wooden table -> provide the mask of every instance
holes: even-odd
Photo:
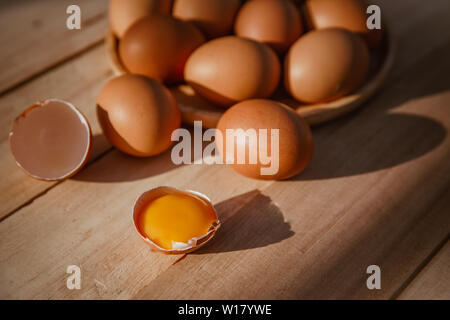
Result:
[[[317,298],[396,299],[450,299],[450,136],[450,1],[434,0],[426,6],[422,0],[373,0],[382,7],[382,17],[388,22],[398,47],[395,66],[381,92],[357,112],[313,130],[317,148],[312,163],[302,174],[288,181],[278,182],[250,180],[223,166],[192,165],[176,166],[171,164],[170,153],[147,159],[137,159],[125,155],[112,148],[101,133],[95,114],[95,100],[100,88],[112,75],[105,53],[103,39],[107,26],[107,1],[77,0],[82,10],[82,30],[67,30],[65,8],[74,1],[53,0],[35,1],[17,0],[0,3],[0,111],[0,298],[69,299],[191,298],[196,299],[313,299]],[[66,99],[79,107],[89,119],[95,138],[93,153],[87,166],[74,178],[60,182],[40,182],[27,177],[15,166],[8,150],[8,134],[12,121],[23,109],[36,101],[52,97]],[[214,202],[224,222],[216,237],[204,248],[186,256],[167,256],[150,252],[133,229],[131,211],[134,199],[145,190],[161,184],[197,190],[208,195]],[[80,266],[82,274],[82,289],[69,291],[66,286],[68,265]],[[366,285],[368,265],[378,265],[381,269],[381,290],[369,290]]]

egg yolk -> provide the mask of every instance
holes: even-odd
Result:
[[[217,221],[216,215],[212,208],[204,201],[196,197],[182,194],[169,194],[158,198],[152,201],[143,211],[139,217],[139,227],[144,235],[160,247],[166,249],[173,249],[175,242],[187,244],[189,240],[195,237],[200,237],[206,234],[213,223]]]

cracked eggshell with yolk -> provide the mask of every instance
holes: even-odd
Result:
[[[213,237],[220,226],[220,222],[218,218],[217,213],[209,198],[202,194],[195,191],[187,190],[186,191],[171,187],[162,186],[150,190],[140,195],[135,202],[133,210],[133,219],[134,225],[141,238],[148,244],[153,251],[157,251],[166,254],[184,254],[196,250],[205,244]],[[172,248],[169,249],[157,244],[157,240],[152,240],[150,235],[146,233],[142,217],[145,211],[152,202],[167,195],[179,195],[191,198],[201,202],[209,212],[208,214],[213,215],[214,219],[206,232],[191,238],[185,242],[178,242],[172,241]],[[170,219],[165,221],[170,223]]]
[[[91,130],[86,119],[79,110],[69,103],[58,99],[48,99],[33,105],[28,108],[14,120],[13,126],[10,132],[9,141],[10,149],[17,165],[33,178],[50,181],[60,180],[71,177],[79,171],[87,161],[92,143]]]

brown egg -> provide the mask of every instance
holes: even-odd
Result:
[[[152,251],[157,251],[166,254],[184,254],[196,250],[208,242],[215,234],[220,225],[217,213],[209,198],[199,192],[188,190],[182,190],[171,187],[162,186],[150,190],[140,195],[136,201],[133,210],[133,218],[135,227],[140,236],[150,247]]]
[[[102,89],[97,100],[97,111],[98,119],[105,135],[112,144],[122,151],[131,155],[144,157],[158,154],[169,148],[172,143],[171,138],[172,132],[180,126],[181,118],[176,101],[168,89],[159,82],[143,76],[126,74],[112,79]]]
[[[111,29],[117,37],[122,38],[128,28],[141,18],[156,13],[161,13],[170,14],[172,0],[133,0],[129,1],[119,0],[110,0],[109,5],[109,16]]]
[[[308,24],[312,28],[316,29],[335,28],[342,28],[360,35],[364,38],[370,48],[374,48],[379,45],[382,38],[382,31],[377,29],[371,30],[367,28],[366,24],[368,16],[366,13],[366,7],[361,0],[307,0],[304,6]]]
[[[232,36],[228,36],[209,41],[194,51],[187,61],[184,72],[185,80],[201,95],[207,99],[220,105],[227,107],[239,101],[254,98],[262,98],[270,96],[277,87],[280,76],[280,63],[275,53],[270,47],[252,40]]]
[[[291,95],[299,101],[309,103],[316,103],[334,100],[353,91],[363,83],[367,75],[369,68],[370,59],[367,47],[359,37],[343,29],[326,29],[309,32],[294,43],[286,56],[284,65],[285,69],[284,79],[286,88]]]
[[[291,44],[299,38],[303,31],[303,28],[300,14],[296,6],[289,0],[253,0],[245,3],[238,13],[234,27],[236,35],[268,44],[273,48],[279,52],[284,52],[288,50]]]
[[[223,140],[216,137],[216,143],[224,159],[228,163],[232,162],[231,167],[239,173],[245,176],[258,179],[266,179],[283,180],[298,174],[306,167],[311,160],[314,149],[314,144],[312,134],[308,125],[300,116],[287,106],[277,101],[258,99],[254,99],[241,102],[228,109],[221,118],[217,126],[217,130],[222,133]],[[251,136],[252,132],[247,130],[255,130],[257,138],[247,138],[242,133],[235,139],[226,132],[231,129],[247,131]],[[245,163],[239,163],[238,149],[245,150]],[[257,161],[252,163],[250,153],[252,149],[258,156]],[[265,161],[264,156],[272,156],[272,161]],[[278,129],[278,140],[276,136],[276,132],[272,129]],[[227,145],[234,140],[235,146]],[[266,128],[266,132],[259,130]],[[278,141],[278,149],[276,143]]]
[[[175,0],[172,11],[173,16],[183,20],[192,22],[209,38],[213,38],[225,35],[230,33],[232,29],[235,15],[240,6],[240,0]]]
[[[143,75],[168,83],[180,81],[183,79],[183,70],[187,59],[194,50],[196,48],[206,40],[203,35],[193,24],[182,21],[167,15],[156,14],[149,17],[141,19],[128,30],[119,44],[119,51],[120,57],[126,69],[132,73]]]
[[[61,180],[74,175],[80,170],[87,161],[92,141],[90,128],[86,119],[72,104],[58,99],[49,99],[31,106],[16,118],[9,136],[10,149],[17,165],[33,178],[44,180]]]

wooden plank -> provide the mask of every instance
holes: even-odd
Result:
[[[0,1],[0,40],[2,47],[0,54],[0,93],[64,60],[102,40],[106,32],[107,26],[107,0],[98,0],[94,1],[84,0],[73,1],[69,0],[45,0],[41,1],[24,0]],[[69,16],[66,12],[66,8],[72,4],[77,4],[81,10],[81,30],[69,30],[66,26],[66,20]]]
[[[334,124],[315,131],[317,151],[311,165],[297,180],[270,185],[262,191],[268,205],[260,207],[254,201],[230,218],[213,243],[209,244],[198,254],[192,254],[162,274],[137,294],[135,298],[156,299],[182,299],[186,298],[213,299],[279,299],[392,298],[434,249],[448,236],[450,229],[450,167],[448,161],[450,154],[450,120],[448,108],[450,92],[445,84],[450,82],[450,64],[446,58],[450,53],[450,44],[446,47],[434,52],[415,65],[362,111],[341,126]],[[380,265],[382,274],[382,290],[368,290],[366,286],[366,268],[371,264]]]
[[[174,263],[181,256],[168,256],[150,252],[148,246],[139,238],[132,224],[132,210],[133,202],[139,194],[155,186],[164,185],[193,189],[206,194],[216,203],[228,198],[266,186],[272,182],[245,179],[221,166],[211,166],[207,167],[196,165],[175,167],[171,164],[169,152],[157,157],[146,159],[131,158],[115,150],[87,168],[73,180],[67,180],[49,191],[43,196],[0,223],[0,298],[84,298],[89,299],[104,298],[130,298],[141,288]],[[66,267],[73,264],[80,266],[82,271],[82,290],[67,290],[66,285]],[[234,210],[246,201],[245,197],[236,200],[235,205],[226,205],[226,211]]]
[[[408,299],[444,300],[450,300],[450,242],[447,241],[443,248],[442,248],[401,294],[397,298],[403,300]]]
[[[0,100],[0,110],[2,110],[2,117],[0,117],[0,171],[1,180],[0,185],[0,218],[5,216],[31,199],[41,194],[56,183],[39,181],[30,178],[17,167],[9,151],[8,136],[14,118],[27,107],[38,101],[49,98],[58,98],[72,102],[76,106],[84,113],[90,123],[94,137],[94,143],[91,159],[96,157],[110,147],[103,135],[96,119],[95,102],[98,93],[105,80],[113,75],[105,58],[105,50],[103,45],[99,45],[92,50],[82,55],[78,58],[47,73],[3,96]]]
[[[136,299],[184,299],[188,298],[205,299],[369,299],[390,298],[395,289],[404,279],[414,266],[430,248],[426,240],[429,235],[437,230],[442,236],[444,229],[438,224],[444,222],[448,228],[448,218],[443,215],[443,211],[435,212],[410,233],[402,225],[401,232],[410,241],[401,243],[401,235],[384,239],[394,227],[389,225],[389,231],[382,232],[380,225],[369,225],[360,214],[357,221],[351,211],[350,216],[330,227],[318,241],[304,252],[298,244],[303,235],[308,232],[306,227],[300,228],[292,223],[292,215],[274,204],[273,196],[265,195],[266,202],[272,200],[272,205],[263,210],[254,203],[246,206],[223,226],[229,234],[219,233],[216,240],[198,254],[192,254],[162,274],[136,295]],[[380,265],[382,274],[382,289],[378,291],[369,291],[366,286],[366,267],[373,264]],[[264,223],[254,226],[256,218]],[[447,200],[444,208],[448,211],[450,204]],[[301,215],[306,210],[298,211],[292,214]],[[425,241],[425,247],[416,250]],[[273,191],[273,186],[263,192]],[[389,261],[393,255],[396,263]],[[385,216],[380,223],[386,223]],[[304,223],[312,224],[310,219]],[[442,288],[448,292],[448,286]],[[448,200],[450,194],[445,194]]]

